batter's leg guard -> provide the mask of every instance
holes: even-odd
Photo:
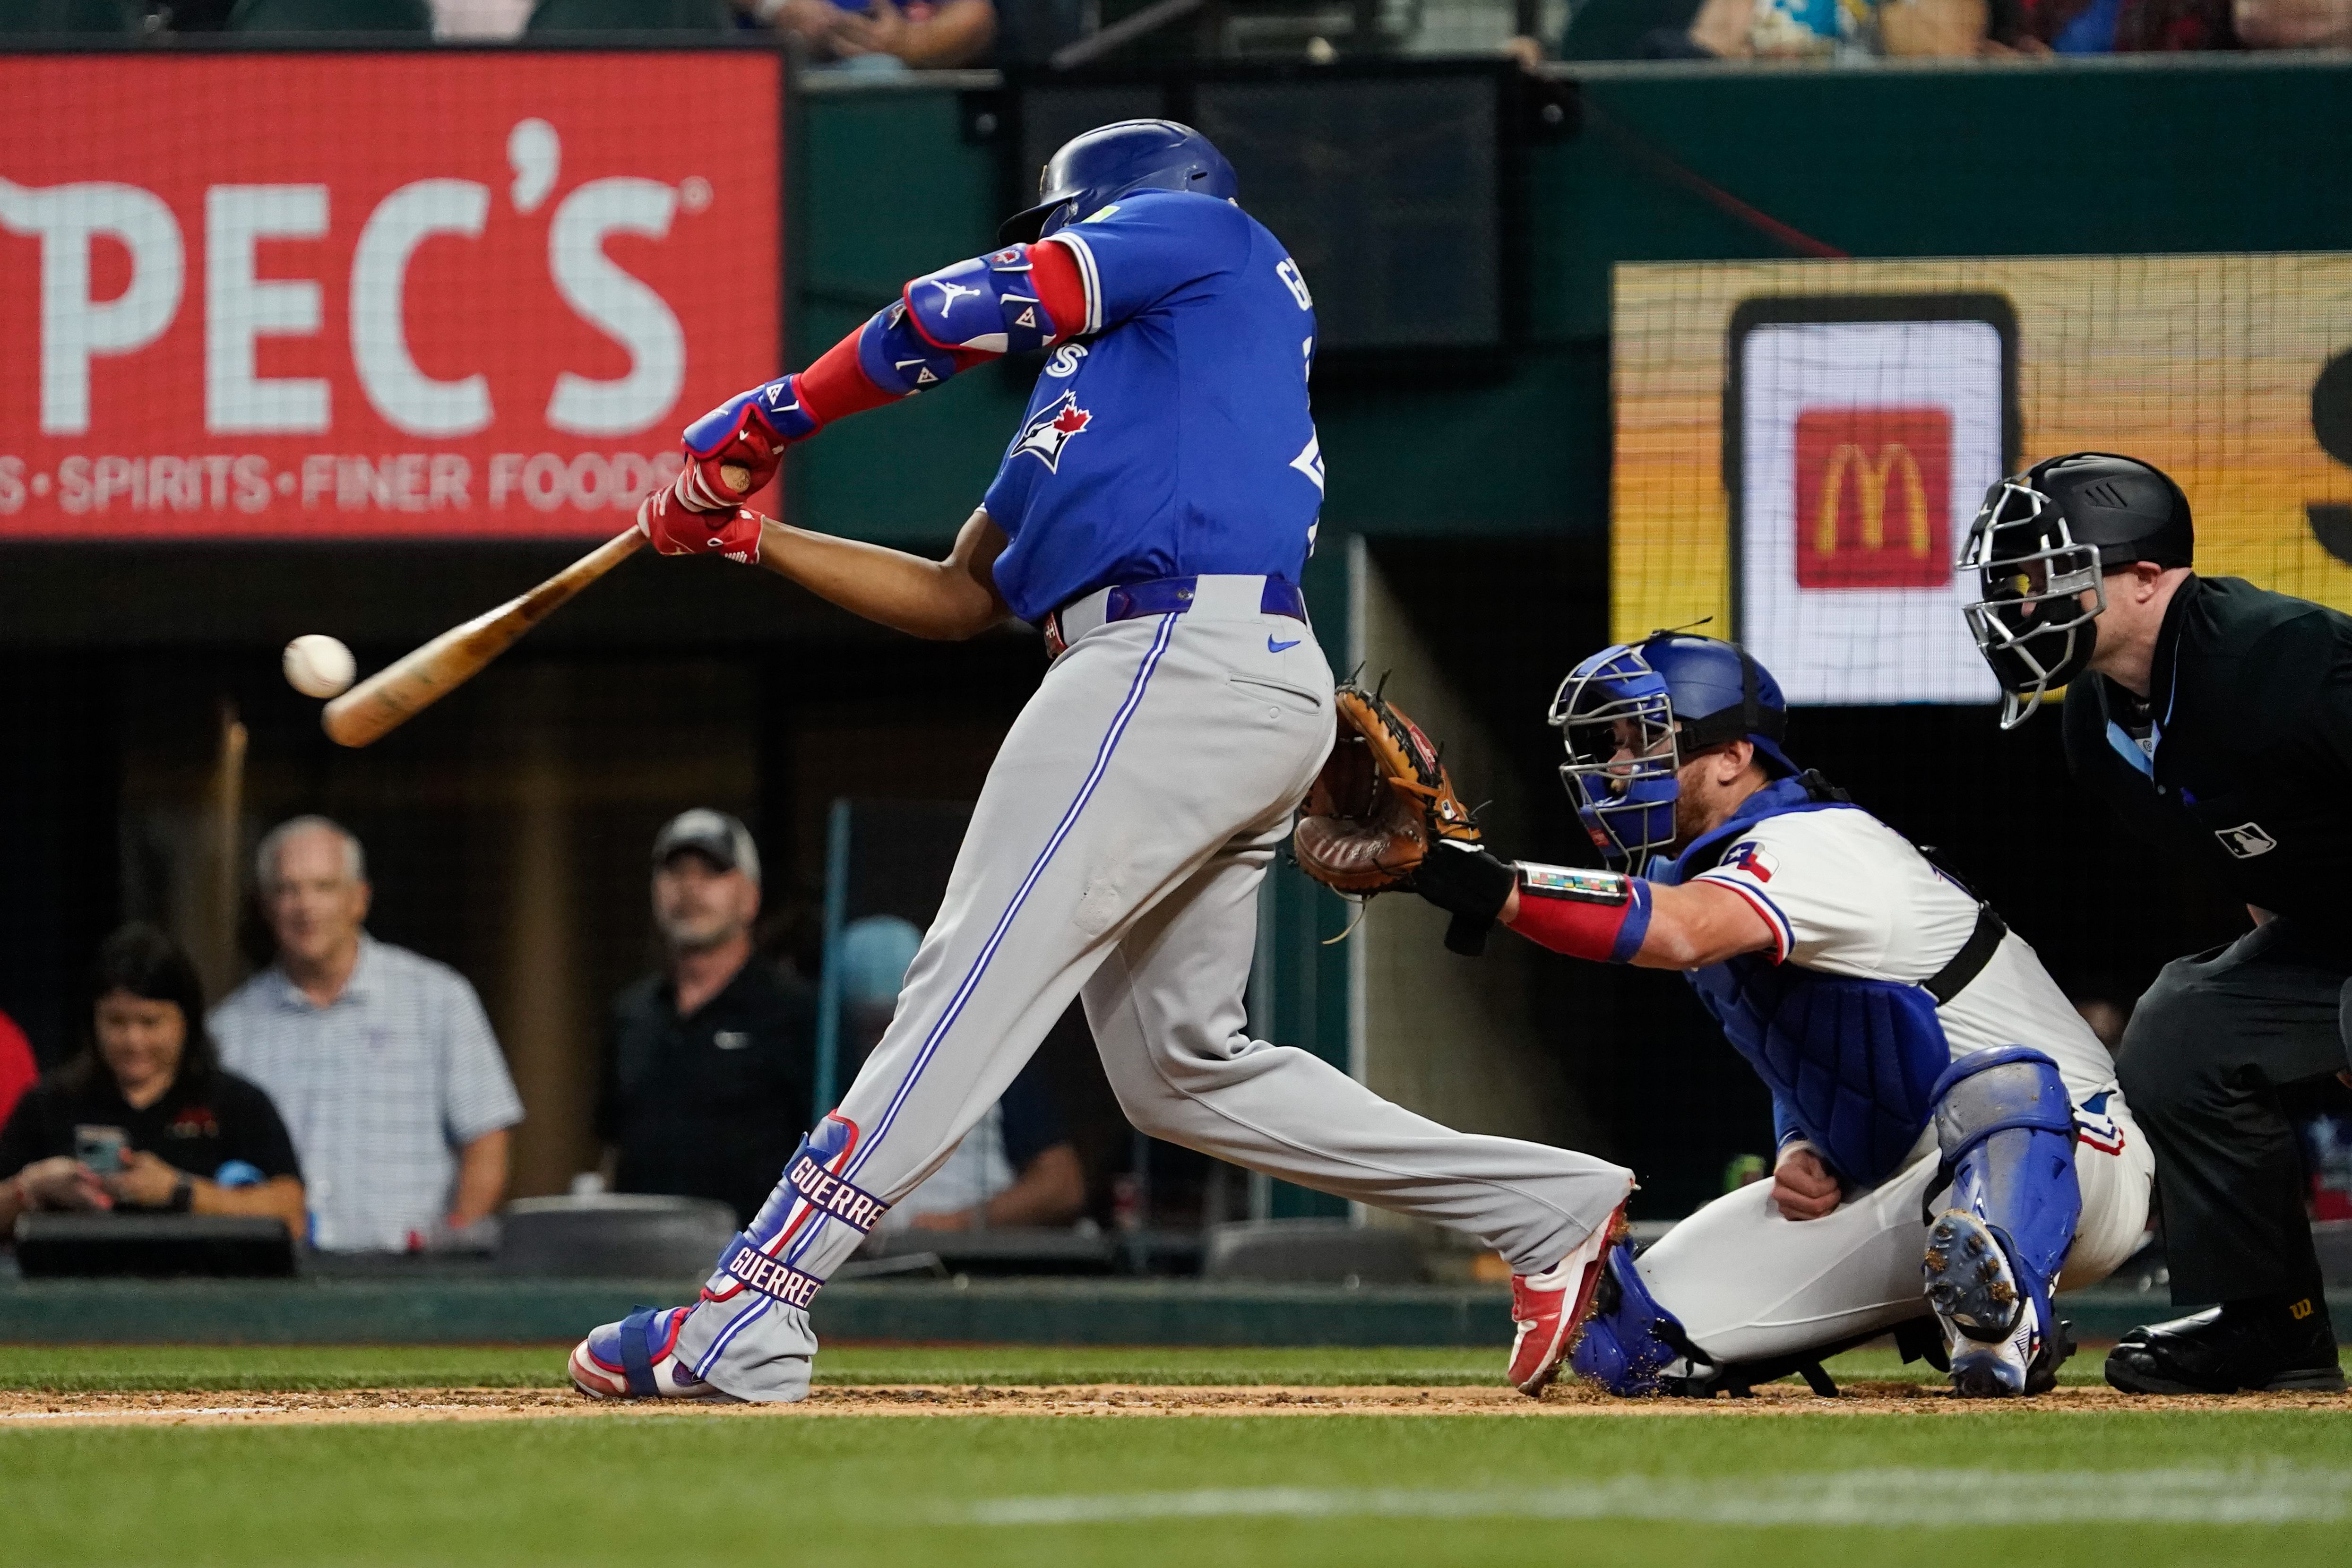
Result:
[[[1570,1352],[1568,1364],[1576,1377],[1622,1397],[1641,1397],[1659,1394],[1663,1371],[1685,1354],[1685,1337],[1678,1321],[1656,1300],[1639,1274],[1631,1245],[1620,1240],[1607,1253],[1603,1275],[1596,1289],[1592,1310]]]
[[[859,1131],[856,1124],[834,1111],[796,1148],[771,1194],[742,1235],[752,1246],[773,1257],[788,1252],[790,1243],[820,1222],[836,1222],[861,1235],[869,1232],[889,1206],[843,1177],[858,1142]],[[724,1283],[714,1276],[712,1289]]]
[[[2054,1060],[2030,1047],[2006,1047],[1972,1053],[1954,1062],[1935,1085],[1933,1119],[1944,1164],[1951,1173],[1948,1205],[1931,1224],[1922,1268],[1928,1302],[1946,1330],[1955,1388],[1966,1397],[2000,1397],[2041,1392],[2054,1384],[2056,1367],[2074,1348],[2052,1313],[2051,1294],[2080,1218],[2081,1197],[2074,1163],[2072,1105]]]
[[[805,1395],[816,1345],[806,1313],[831,1267],[848,1252],[885,1213],[888,1205],[843,1175],[859,1140],[856,1125],[835,1112],[794,1151],[778,1184],[750,1226],[726,1244],[678,1340],[677,1352],[692,1373],[751,1401],[793,1401]]]

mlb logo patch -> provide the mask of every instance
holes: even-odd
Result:
[[[2267,853],[2277,847],[2277,842],[2256,823],[2250,821],[2236,826],[2217,830],[2215,836],[2234,858],[2244,859],[2252,858]]]
[[[1951,578],[1950,492],[1953,444],[1952,415],[1940,406],[1811,407],[1797,413],[1794,434],[1795,576],[1801,589],[1930,588],[1945,586]]]
[[[1719,868],[1742,872],[1759,882],[1769,883],[1777,868],[1777,859],[1753,841],[1738,844],[1727,852],[1719,863]]]

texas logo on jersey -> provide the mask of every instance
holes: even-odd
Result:
[[[1721,869],[1743,871],[1759,882],[1769,882],[1777,868],[1777,860],[1768,852],[1753,842],[1742,842],[1727,852],[1719,863]]]
[[[1076,405],[1075,391],[1066,391],[1053,404],[1028,423],[1013,447],[1014,454],[1026,453],[1041,459],[1050,470],[1057,471],[1059,458],[1069,441],[1087,429],[1092,418],[1091,413]]]

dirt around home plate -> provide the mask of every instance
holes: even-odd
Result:
[[[0,1393],[0,1431],[73,1429],[93,1426],[225,1426],[686,1416],[750,1419],[962,1415],[1086,1417],[1282,1415],[1504,1415],[1535,1419],[1650,1415],[1737,1419],[1798,1414],[1858,1416],[1883,1414],[1970,1415],[2019,1409],[2017,1405],[1959,1401],[1942,1387],[1894,1382],[1855,1382],[1828,1401],[1796,1384],[1771,1384],[1747,1400],[1622,1400],[1575,1387],[1557,1387],[1538,1402],[1501,1387],[1063,1386],[1043,1387],[907,1385],[859,1387],[819,1386],[805,1403],[791,1405],[597,1401],[558,1389],[405,1389],[309,1392]],[[2345,1394],[2290,1394],[2138,1398],[2102,1386],[2063,1388],[2031,1402],[2030,1409],[2053,1414],[2126,1411],[2352,1409]]]

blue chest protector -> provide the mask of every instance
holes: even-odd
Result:
[[[1951,1062],[1950,1044],[1937,1018],[1936,998],[1920,985],[1840,976],[1749,953],[1686,974],[1699,996],[1772,1092],[1778,1142],[1801,1134],[1844,1179],[1873,1187],[1896,1169],[1929,1124],[1935,1084]],[[1675,860],[1649,873],[1658,882],[1676,885],[1713,867],[1746,829],[1770,816],[1803,811],[1861,809],[1791,778],[1778,780],[1748,797],[1726,823],[1693,842]]]

